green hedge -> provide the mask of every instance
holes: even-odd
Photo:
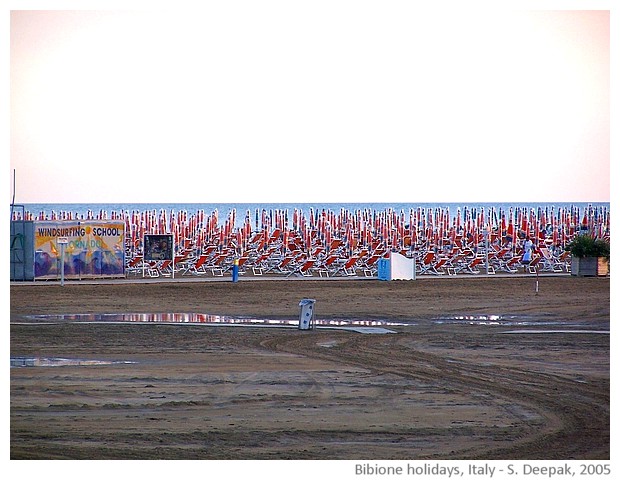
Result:
[[[610,242],[600,239],[596,239],[590,235],[577,235],[567,246],[567,250],[569,250],[573,256],[581,258],[586,257],[604,257],[609,260],[610,254]]]

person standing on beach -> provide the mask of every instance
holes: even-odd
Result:
[[[526,266],[531,262],[532,258],[532,252],[534,245],[529,236],[527,236],[523,246],[523,256],[521,262],[523,264],[524,268],[524,272],[525,272]]]

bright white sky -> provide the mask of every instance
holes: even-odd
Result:
[[[306,2],[264,0],[196,2],[204,7],[130,11],[110,10],[13,11],[10,15],[10,176],[15,168],[17,179],[16,202],[223,202],[404,201],[417,202],[610,201],[610,17],[607,11],[518,11],[467,2],[468,9],[417,7],[406,1],[383,2],[330,0]],[[581,8],[593,2],[570,2]]]

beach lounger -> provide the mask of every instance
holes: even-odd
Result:
[[[548,248],[542,247],[540,250],[542,257],[540,270],[544,272],[547,271],[558,273],[563,271],[561,263],[558,258],[555,258],[552,253]]]
[[[505,257],[502,261],[496,268],[499,271],[504,271],[508,273],[517,273],[518,271],[517,266],[520,264],[521,258],[520,256],[514,256],[507,259]]]
[[[193,258],[191,256],[191,252],[186,252],[174,258],[174,272],[178,272],[182,275],[187,274],[191,268],[193,264],[192,262]]]
[[[267,263],[270,257],[275,249],[271,249],[266,252],[264,252],[257,256],[251,263],[251,267],[253,275],[258,276],[263,275],[263,271],[268,267]]]
[[[448,259],[448,260],[444,265],[444,269],[448,275],[453,276],[457,274],[460,269],[464,268],[467,256],[465,253],[460,252]]]
[[[432,274],[438,275],[442,275],[446,274],[447,265],[449,258],[447,257],[439,257],[436,262],[433,263],[431,267],[428,271]]]
[[[330,277],[330,272],[333,273],[334,269],[334,265],[335,265],[339,257],[334,254],[330,255],[323,260],[319,262],[317,269],[321,278],[324,274],[326,277]]]
[[[206,254],[202,254],[194,261],[195,262],[188,267],[187,273],[194,275],[203,275],[207,273],[205,265],[210,256]]]
[[[344,260],[344,262],[336,262],[336,267],[333,273],[333,276],[340,274],[344,276],[356,276],[356,264],[360,257],[357,255]]]
[[[273,244],[279,241],[282,232],[280,229],[276,228],[273,232],[268,241],[269,244]]]
[[[494,273],[498,271],[502,270],[512,250],[506,247],[505,247],[498,250],[492,249],[489,253],[489,273]]]
[[[282,273],[287,274],[291,271],[291,267],[295,264],[293,262],[295,257],[288,255],[283,258],[276,264],[267,270],[267,273]]]
[[[164,260],[160,262],[159,262],[156,268],[159,272],[160,275],[168,277],[173,275],[173,265],[172,260]]]
[[[371,277],[376,276],[378,269],[378,261],[382,256],[382,254],[374,254],[361,262],[361,267],[366,277]]]
[[[143,255],[138,255],[131,259],[127,264],[125,270],[126,274],[141,274],[143,270]]]
[[[541,262],[543,257],[540,255],[538,255],[534,257],[534,258],[527,266],[527,271],[531,274],[535,274],[540,267]]]
[[[458,271],[471,274],[480,274],[479,266],[486,260],[482,257],[475,257],[467,263],[463,265],[463,267]]]
[[[442,275],[447,274],[450,263],[450,257],[435,254],[432,259],[430,265],[427,266],[422,273],[429,273],[435,275]]]
[[[311,270],[315,264],[317,260],[315,259],[308,259],[301,265],[293,269],[287,274],[287,278],[293,275],[299,275],[307,277],[313,276]]]
[[[262,264],[269,256],[268,254],[263,254],[259,255],[254,259],[249,263],[251,263],[250,267],[252,270],[253,275],[258,276],[262,276],[263,274],[263,270],[264,268]]]
[[[220,277],[224,275],[225,267],[225,263],[229,256],[228,253],[221,253],[216,255],[211,263],[208,267],[210,269],[213,276],[218,276]]]
[[[156,278],[160,276],[160,273],[156,262],[150,262],[147,264],[148,266],[146,269],[146,275],[152,278]]]
[[[571,269],[571,255],[570,251],[566,251],[559,255],[558,260],[559,265],[568,273],[570,273]]]
[[[417,264],[418,266],[417,274],[420,275],[424,274],[432,268],[433,263],[435,260],[435,254],[432,250],[424,254],[421,261]]]
[[[249,245],[258,246],[260,245],[264,238],[263,232],[262,231],[254,234],[252,238],[249,242]]]
[[[340,239],[335,239],[333,240],[332,240],[329,246],[329,252],[331,252],[338,249],[342,244],[342,240]]]

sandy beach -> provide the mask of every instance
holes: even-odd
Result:
[[[610,321],[610,279],[541,275],[537,294],[534,276],[482,276],[385,282],[363,279],[219,281],[120,281],[12,284],[10,288],[10,355],[38,362],[38,366],[11,368],[10,403],[11,459],[586,459],[610,458],[610,338],[608,333]],[[316,319],[392,321],[405,324],[386,327],[394,333],[372,334],[329,328],[302,331],[292,326],[217,326],[213,324],[87,321],[46,315],[121,313],[197,313],[279,320],[298,319],[300,298],[316,299]]]

